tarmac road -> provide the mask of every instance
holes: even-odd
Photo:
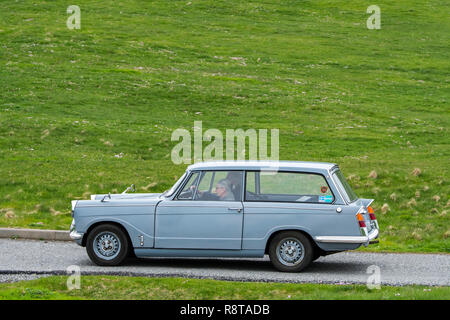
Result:
[[[358,283],[365,284],[372,273],[367,273],[368,267],[374,265],[379,266],[381,285],[404,285],[417,284],[431,286],[450,286],[450,254],[412,254],[402,253],[398,254],[351,252],[345,252],[319,258],[301,273],[285,273],[276,271],[272,266],[267,256],[262,259],[217,259],[158,258],[140,259],[129,259],[124,265],[117,267],[99,267],[92,263],[88,257],[85,249],[72,242],[0,239],[0,282],[30,279],[39,276],[58,274],[67,274],[67,267],[74,265],[80,266],[81,275],[95,274],[130,275],[134,276],[165,277],[170,276],[242,281],[309,283],[336,283],[343,284]]]

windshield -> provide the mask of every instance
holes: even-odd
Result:
[[[333,175],[335,181],[338,185],[338,186],[344,194],[345,200],[350,203],[353,202],[358,199],[358,198],[355,192],[354,192],[349,184],[340,170],[337,170]]]
[[[184,179],[187,173],[186,171],[172,187],[170,190],[166,191],[163,195],[167,197],[171,196],[176,190],[180,184]]]

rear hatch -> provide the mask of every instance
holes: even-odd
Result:
[[[370,205],[375,200],[371,199],[360,199],[353,190],[337,166],[333,170],[332,175],[333,179],[337,185],[344,198],[345,201],[353,206],[356,206],[358,209],[356,216],[358,222],[362,233],[368,235],[373,228],[379,229],[378,223],[375,216],[373,209]]]

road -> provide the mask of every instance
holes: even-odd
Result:
[[[404,285],[417,284],[431,286],[450,286],[450,254],[398,254],[351,252],[345,252],[320,258],[301,273],[284,273],[276,271],[272,266],[267,256],[263,259],[180,259],[167,258],[131,259],[121,266],[117,267],[100,267],[93,264],[89,259],[85,249],[71,242],[0,239],[0,281],[7,281],[32,278],[37,275],[66,274],[67,267],[73,265],[79,266],[82,274],[102,274],[165,277],[170,276],[242,281],[284,282],[299,283],[334,283],[343,284],[360,283],[365,284],[370,276],[367,272],[369,265],[379,266],[381,285]]]

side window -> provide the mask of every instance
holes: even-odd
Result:
[[[241,197],[243,171],[204,171],[201,176],[198,189],[193,200],[202,201],[240,201]]]
[[[255,172],[254,182],[259,180],[259,193],[255,193],[250,187],[253,184],[250,171],[247,175],[247,180],[246,201],[263,201],[286,202],[328,203],[332,203],[334,199],[333,195],[326,181],[322,175],[306,173],[278,172]]]
[[[256,191],[256,176],[257,172],[247,172],[246,175],[246,191],[254,194]]]
[[[215,172],[209,171],[207,171],[202,173],[202,176],[199,184],[198,189],[200,192],[210,192],[212,188],[212,184],[211,184],[214,173]]]
[[[191,176],[181,192],[180,193],[177,198],[179,200],[192,200],[195,192],[196,187],[199,174],[198,172],[194,172]]]

